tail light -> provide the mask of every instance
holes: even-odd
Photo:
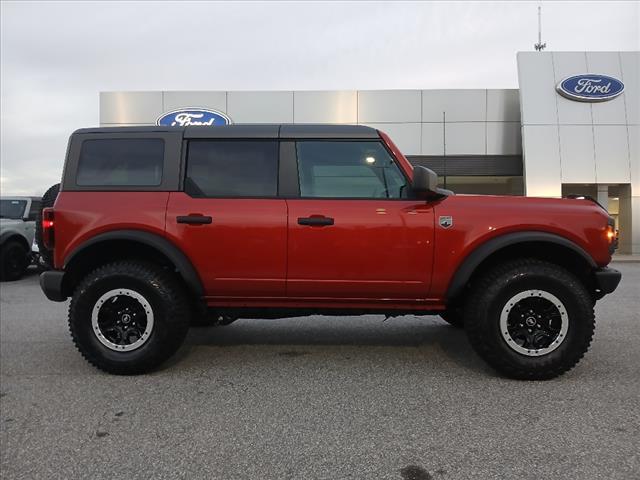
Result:
[[[42,215],[42,235],[44,246],[48,249],[53,249],[55,242],[55,231],[54,212],[54,208],[44,208]]]
[[[613,218],[609,217],[608,225],[605,232],[609,246],[609,254],[613,254],[618,247],[618,232],[615,227],[615,222]]]

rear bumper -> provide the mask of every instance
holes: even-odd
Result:
[[[42,273],[39,280],[41,288],[48,299],[53,301],[60,302],[65,301],[67,297],[63,294],[62,286],[65,273],[66,272],[53,270],[54,271],[47,271]]]
[[[616,289],[621,280],[621,272],[612,268],[605,267],[597,270],[594,273],[596,287],[601,296],[611,293]]]

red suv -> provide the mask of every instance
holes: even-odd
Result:
[[[53,208],[45,209],[42,226],[44,243],[52,250],[54,270],[41,274],[41,287],[49,299],[62,302],[70,296],[69,323],[73,340],[84,357],[96,367],[115,374],[141,373],[156,367],[179,348],[191,323],[205,320],[225,324],[237,318],[278,318],[314,314],[343,315],[439,315],[454,326],[464,327],[474,348],[492,367],[514,378],[547,379],[571,369],[587,351],[594,332],[594,302],[617,287],[621,274],[607,267],[616,244],[616,233],[608,213],[591,199],[556,199],[457,195],[437,187],[437,174],[423,167],[413,167],[384,133],[364,126],[305,125],[235,125],[222,127],[142,127],[81,129],[71,136],[59,195]]]

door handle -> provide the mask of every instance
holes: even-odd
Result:
[[[186,224],[198,225],[207,224],[212,224],[212,217],[203,215],[195,214],[191,214],[184,216],[177,216],[176,219],[177,223]]]
[[[334,219],[330,217],[318,216],[313,216],[309,217],[298,217],[298,225],[317,226],[323,226],[334,225]]]

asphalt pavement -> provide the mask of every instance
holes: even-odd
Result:
[[[35,272],[18,282],[0,284],[0,476],[4,479],[135,479],[387,479],[410,480],[483,478],[554,479],[640,479],[640,263],[622,263],[615,265],[624,275],[620,288],[597,304],[597,329],[591,349],[577,367],[560,378],[544,382],[513,381],[499,377],[471,350],[464,333],[433,317],[406,316],[385,321],[382,316],[351,317],[313,317],[284,320],[240,320],[227,327],[192,329],[182,350],[159,371],[145,376],[121,377],[101,373],[87,364],[73,347],[66,325],[67,304],[48,302],[39,289]]]

